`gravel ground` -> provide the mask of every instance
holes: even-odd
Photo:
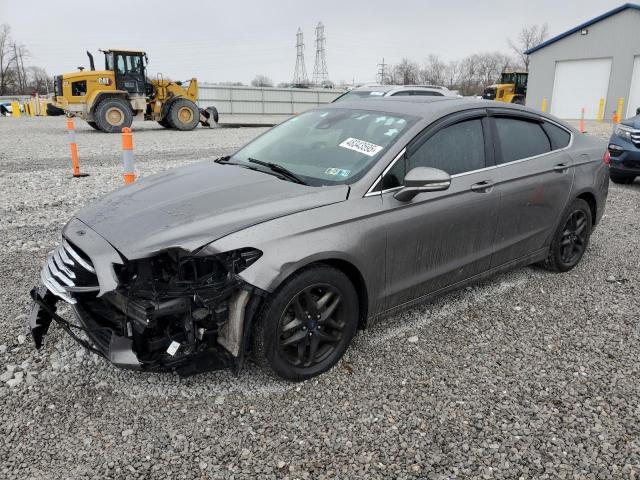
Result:
[[[640,182],[624,187],[612,185],[605,216],[582,263],[569,274],[554,274],[535,268],[518,269],[381,322],[358,334],[345,359],[329,373],[301,384],[278,382],[252,365],[237,378],[225,370],[184,379],[168,374],[145,374],[122,371],[85,352],[58,329],[53,327],[45,349],[36,353],[24,327],[30,304],[27,293],[38,275],[42,261],[58,240],[61,227],[80,205],[122,184],[118,135],[99,134],[77,121],[80,161],[87,178],[71,179],[63,118],[0,119],[0,322],[0,478],[22,479],[139,478],[450,478],[635,478],[640,472],[640,300]],[[226,153],[264,129],[226,129],[174,132],[144,124],[135,128],[135,152],[140,175]],[[588,130],[606,137],[611,127],[589,123]]]

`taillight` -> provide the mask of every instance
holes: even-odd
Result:
[[[608,150],[606,150],[604,155],[603,158],[603,162],[605,165],[609,165],[610,163],[610,158],[611,158],[610,154]]]

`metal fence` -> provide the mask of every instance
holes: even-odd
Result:
[[[235,115],[292,115],[330,102],[344,92],[342,90],[328,89],[269,88],[200,84],[198,104],[203,108],[215,106],[220,114]]]

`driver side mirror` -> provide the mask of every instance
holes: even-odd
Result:
[[[421,193],[447,190],[451,183],[451,176],[446,172],[439,169],[428,167],[415,167],[406,174],[404,181],[404,188],[395,193],[394,198],[400,201],[405,202],[412,200],[417,195]]]
[[[640,115],[640,106],[638,109],[637,107],[636,114],[636,115]]]

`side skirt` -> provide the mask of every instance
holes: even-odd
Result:
[[[426,294],[404,303],[390,308],[369,318],[372,321],[376,321],[382,318],[388,317],[421,304],[429,302],[436,298],[469,285],[474,284],[503,272],[519,267],[533,264],[542,261],[547,257],[548,251],[548,246],[542,249],[526,256],[498,266],[476,275],[441,289]]]

